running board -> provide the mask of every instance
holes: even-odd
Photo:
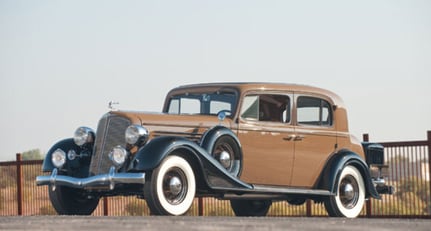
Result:
[[[253,189],[237,189],[233,192],[230,190],[221,197],[227,199],[239,199],[243,198],[246,199],[256,198],[256,199],[260,198],[264,198],[281,199],[288,198],[294,196],[301,196],[308,197],[325,196],[323,197],[332,196],[336,195],[327,190],[315,189],[310,189],[287,187],[266,186],[262,185],[253,185]]]

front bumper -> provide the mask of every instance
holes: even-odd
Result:
[[[36,176],[36,183],[38,186],[43,185],[48,185],[52,186],[54,191],[56,186],[68,186],[68,187],[84,189],[87,188],[97,188],[109,190],[114,190],[116,184],[145,184],[145,173],[116,173],[114,167],[111,167],[108,174],[103,174],[89,177],[85,178],[78,178],[67,176],[62,175],[58,175],[58,169],[53,170],[50,176]]]

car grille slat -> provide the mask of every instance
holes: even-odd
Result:
[[[125,130],[131,123],[128,119],[115,115],[107,114],[99,121],[93,153],[89,171],[90,172],[90,176],[107,173],[109,172],[109,168],[113,165],[109,157],[109,154],[114,147],[119,145],[124,147],[126,143],[125,140]]]

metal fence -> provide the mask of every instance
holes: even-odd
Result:
[[[395,217],[418,218],[431,218],[431,198],[430,193],[431,183],[430,179],[431,171],[430,167],[431,163],[430,153],[431,147],[431,131],[427,131],[427,141],[389,142],[381,143],[385,148],[385,164],[390,165],[387,182],[395,187],[395,195],[383,195],[382,200],[369,199],[360,215],[364,217]],[[56,214],[50,203],[46,187],[39,187],[35,185],[35,176],[43,174],[40,160],[22,161],[21,155],[17,154],[16,161],[0,162],[0,216],[25,215],[51,215]],[[116,197],[102,198],[93,215],[98,216],[135,216],[150,215],[149,210],[144,200],[129,196],[131,197]],[[323,205],[309,201],[299,206],[290,205],[284,201],[273,203],[267,216],[328,216]],[[233,216],[229,201],[212,198],[196,198],[194,203],[187,215],[194,216]],[[368,141],[368,135],[364,134],[364,140]]]

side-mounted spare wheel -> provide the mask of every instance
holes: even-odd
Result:
[[[336,217],[344,217],[353,218],[357,217],[360,213],[363,207],[365,200],[365,186],[363,178],[361,174],[357,168],[351,165],[346,165],[343,169],[339,177],[337,184],[337,192],[335,196],[332,196],[327,199],[324,204],[329,216]]]
[[[221,164],[231,175],[236,176],[240,175],[241,165],[241,151],[239,146],[235,140],[231,136],[225,135],[218,138],[214,145],[212,149],[212,156],[221,163]]]
[[[187,160],[180,156],[175,155],[167,156],[158,167],[152,171],[151,175],[144,185],[144,196],[150,209],[152,215],[181,215],[187,212],[191,206],[195,197],[196,185],[195,175],[192,168]]]

